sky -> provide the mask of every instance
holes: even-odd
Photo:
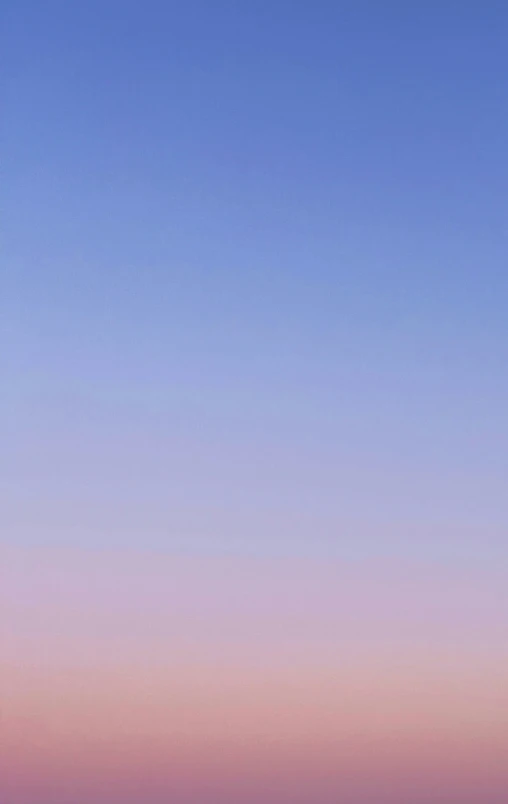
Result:
[[[0,652],[5,708],[8,804],[290,804],[393,804],[406,803],[497,804],[507,799],[508,779],[500,758],[508,748],[507,683],[508,439],[508,158],[508,8],[504,2],[292,0],[86,0],[4,0],[0,4],[2,42],[2,364],[1,605],[4,649]]]

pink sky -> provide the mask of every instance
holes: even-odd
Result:
[[[501,574],[409,564],[314,562],[285,559],[187,558],[144,553],[12,549],[4,551],[2,687],[5,692],[2,725],[5,800],[12,804],[96,804],[224,801],[229,802],[367,802],[430,801],[437,790],[448,801],[502,801],[508,787],[505,757],[508,749],[507,614]]]

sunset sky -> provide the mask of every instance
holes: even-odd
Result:
[[[367,0],[85,0],[3,0],[0,12],[2,40],[2,344],[2,434],[0,644],[0,799],[7,804],[503,804],[508,800],[508,157],[508,5],[502,2]]]

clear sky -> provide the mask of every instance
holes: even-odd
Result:
[[[4,230],[3,328],[8,346],[2,413],[7,423],[7,539],[29,544],[81,542],[192,550],[361,553],[494,554],[504,553],[508,520],[506,486],[508,435],[507,109],[508,9],[504,2],[231,2],[18,1],[2,3],[5,51],[2,58]]]
[[[2,393],[1,578],[2,800],[16,804],[427,804],[504,804],[508,799],[507,610],[508,508],[508,3],[504,0],[349,0],[4,0],[0,2],[2,125]]]

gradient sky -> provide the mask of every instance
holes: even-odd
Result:
[[[3,2],[4,183],[4,330],[9,344],[2,412],[7,422],[7,533],[24,544],[71,541],[208,550],[358,552],[506,555],[508,409],[507,112],[508,10],[503,3],[332,2],[63,2]]]
[[[508,749],[507,680],[508,456],[508,5],[504,2],[361,0],[85,0],[2,0],[1,9],[3,259],[1,303],[3,353],[1,539],[4,560],[2,683],[8,692],[5,718],[8,804],[425,804],[498,804],[507,800],[508,779],[500,758]]]
[[[18,804],[274,804],[504,804],[508,788],[508,669],[506,573],[443,568],[390,561],[328,562],[300,558],[180,557],[111,551],[17,547],[3,550],[6,577],[1,596],[9,614],[3,627],[2,780],[3,801]]]

